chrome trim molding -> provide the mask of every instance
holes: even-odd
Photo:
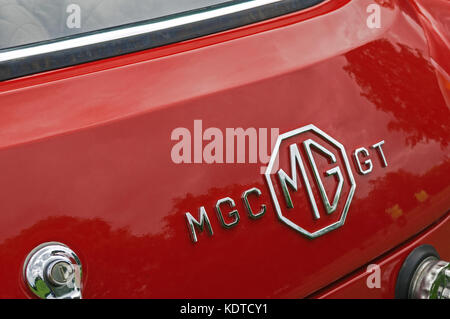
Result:
[[[321,3],[326,0],[248,0],[231,5],[226,3],[187,12],[183,14],[175,15],[168,19],[160,18],[109,29],[86,33],[75,36],[63,38],[0,50],[0,81],[41,72],[65,67],[158,47],[207,35],[254,23],[304,9]]]
[[[8,51],[0,52],[0,62],[5,62],[10,60],[19,59],[42,54],[75,48],[78,47],[120,39],[171,28],[226,15],[241,11],[250,9],[268,4],[278,2],[283,0],[250,0],[250,1],[227,6],[212,10],[169,19],[164,21],[150,22],[143,25],[133,26],[120,29],[85,35],[79,37],[46,44],[37,44],[31,47],[12,49],[5,49]]]

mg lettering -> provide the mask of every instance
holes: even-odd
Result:
[[[340,227],[345,223],[356,188],[355,180],[345,147],[335,139],[313,125],[308,125],[280,135],[275,144],[268,166],[264,174],[275,213],[283,224],[310,239],[314,239]],[[363,176],[372,172],[376,164],[371,154],[376,153],[379,159],[379,166],[387,168],[388,164],[383,147],[386,141],[382,140],[370,146],[357,148],[352,154],[354,169],[359,175]],[[218,200],[215,206],[218,224],[225,229],[232,229],[239,224],[240,216],[234,199],[229,196]],[[258,188],[254,187],[243,192],[241,198],[243,202],[243,207],[250,219],[254,220],[263,217],[268,209],[267,203],[263,204],[249,203],[257,199],[268,201],[268,197]],[[188,212],[185,214],[193,243],[198,241],[196,232],[206,230],[212,236],[213,232],[211,223],[205,208],[201,206],[197,218]]]
[[[274,204],[276,213],[282,222],[293,229],[311,239],[315,238],[340,227],[344,224],[356,186],[344,146],[333,138],[313,125],[309,125],[281,135],[277,141],[265,174],[270,193]],[[312,213],[312,218],[308,219],[293,212],[294,207],[293,195],[298,201],[296,212],[306,210],[305,201],[309,202],[309,207]],[[300,171],[303,191],[300,191],[297,171]],[[272,165],[277,158],[280,162],[278,171]],[[318,161],[325,171],[319,173]],[[284,198],[279,198],[278,193],[282,193]],[[290,174],[286,172],[284,167],[289,170]]]

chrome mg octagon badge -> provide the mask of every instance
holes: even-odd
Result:
[[[344,146],[324,132],[313,125],[309,125],[283,134],[279,136],[275,146],[268,166],[265,175],[276,213],[283,223],[309,238],[313,239],[340,227],[344,224],[355,191],[356,185],[347,155]],[[305,214],[309,207],[311,214]]]
[[[246,215],[253,220],[264,218],[267,211],[272,210],[269,202],[262,202],[262,198],[268,198],[263,194],[269,192],[273,203],[273,209],[281,222],[309,239],[313,239],[323,235],[344,225],[356,187],[356,183],[353,175],[352,168],[360,175],[364,176],[372,172],[374,168],[373,153],[377,153],[381,167],[388,166],[383,150],[384,139],[368,147],[359,147],[352,152],[353,168],[351,165],[345,147],[339,142],[321,130],[312,124],[281,134],[276,141],[268,166],[264,173],[267,184],[267,189],[256,185],[250,185],[242,193],[241,198],[232,198],[226,195],[216,201],[215,209],[218,222],[226,231],[238,227],[242,215]],[[205,230],[212,237],[214,233],[207,207],[200,206],[197,213],[185,212],[186,221],[191,238],[194,243],[198,242],[197,233]]]

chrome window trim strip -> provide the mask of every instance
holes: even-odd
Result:
[[[173,15],[170,19],[161,18],[138,22],[132,24],[78,34],[73,36],[4,49],[0,49],[0,81],[8,80],[47,71],[54,70],[76,65],[163,46],[212,34],[255,23],[325,3],[332,0],[243,0],[235,4],[224,3]]]
[[[0,62],[5,62],[12,60],[53,52],[110,41],[167,29],[192,23],[206,20],[254,8],[273,3],[279,2],[284,0],[249,0],[251,1],[230,5],[212,10],[169,19],[164,21],[152,22],[143,25],[133,26],[115,30],[102,32],[100,29],[99,33],[82,36],[75,38],[50,43],[42,44],[37,43],[31,47],[11,49],[6,49],[5,53],[0,51]]]

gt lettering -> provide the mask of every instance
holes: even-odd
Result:
[[[357,149],[353,153],[353,157],[355,164],[357,172],[361,175],[366,175],[372,172],[373,168],[373,163],[370,158],[370,153],[368,149],[362,147]],[[384,154],[383,148],[382,148],[386,141],[383,140],[371,146],[370,148],[376,151],[379,157],[381,166],[387,168],[388,164]]]

